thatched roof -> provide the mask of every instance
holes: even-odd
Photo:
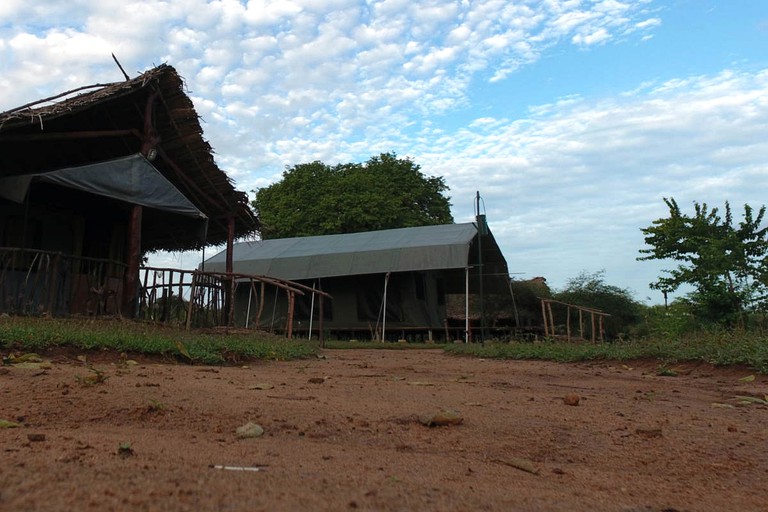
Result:
[[[223,243],[227,238],[227,218],[235,217],[235,237],[245,236],[255,231],[258,226],[249,206],[246,194],[235,189],[232,182],[214,161],[212,148],[203,137],[200,122],[191,100],[186,94],[183,80],[171,66],[162,65],[129,80],[108,84],[97,84],[0,113],[0,177],[39,173],[67,167],[83,165],[146,151],[150,147],[156,148],[158,155],[152,164],[201,211],[210,218],[206,245]],[[175,250],[199,248],[202,244],[184,223],[149,211],[149,219],[145,215],[143,242],[143,250]],[[151,122],[145,125],[148,112]]]

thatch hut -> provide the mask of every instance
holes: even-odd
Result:
[[[215,164],[212,148],[202,135],[200,122],[184,83],[173,67],[164,64],[123,82],[87,86],[0,113],[0,311],[59,314],[78,313],[96,306],[131,317],[137,301],[139,268],[144,253],[161,250],[177,251],[227,243],[254,232],[258,226],[244,192],[236,190],[230,178]]]

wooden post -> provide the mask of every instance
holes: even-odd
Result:
[[[549,316],[550,322],[550,328],[552,336],[554,337],[556,333],[555,328],[554,320],[554,316],[552,310],[551,302],[548,302],[547,305]]]
[[[571,343],[571,328],[570,323],[571,313],[571,309],[570,305],[568,306],[567,307],[567,322],[566,326],[567,334],[567,341]]]
[[[125,272],[124,280],[123,299],[122,304],[127,310],[125,313],[131,318],[135,317],[136,301],[138,286],[139,269],[141,262],[141,237],[143,208],[139,205],[133,205],[130,213],[128,231],[127,256],[127,266]]]
[[[584,330],[583,315],[583,311],[580,307],[579,310],[579,335],[582,340],[584,339]]]
[[[543,319],[544,325],[544,329],[545,337],[549,337],[549,320],[547,314],[546,302],[543,298],[541,301]]]
[[[227,317],[227,326],[234,326],[235,290],[235,281],[232,275],[233,271],[233,245],[235,224],[234,217],[230,216],[227,220],[228,224],[227,223],[228,228],[226,250],[226,271],[229,275],[228,278],[228,289],[225,293]]]
[[[186,330],[190,330],[192,318],[196,289],[197,275],[193,273],[192,276],[190,291],[190,296],[188,304],[188,308],[186,322],[185,326]]]
[[[258,311],[256,317],[256,328],[259,329],[260,327],[260,321],[262,314],[264,306],[265,296],[265,284],[262,280],[261,285],[259,304]]]
[[[592,330],[591,335],[591,339],[592,343],[595,343],[596,339],[595,327],[595,313],[591,311],[591,326]]]
[[[294,309],[295,295],[293,291],[287,289],[288,299],[288,308],[287,313],[286,334],[288,339],[292,339],[292,333],[294,313]]]
[[[180,280],[178,290],[178,295],[180,303],[180,305],[183,311],[183,284],[185,276],[185,272],[183,270],[180,274]]]

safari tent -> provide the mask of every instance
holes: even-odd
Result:
[[[464,339],[468,330],[477,329],[479,325],[449,325],[446,313],[446,296],[459,293],[468,302],[469,295],[509,293],[507,264],[490,230],[478,228],[476,223],[455,224],[417,227],[357,233],[242,242],[233,246],[233,271],[237,273],[259,275],[299,282],[325,292],[333,298],[322,303],[322,328],[340,338],[391,339]],[[294,333],[307,335],[320,328],[320,303],[311,293],[300,296],[292,306],[287,296],[260,288],[238,287],[235,305],[236,324],[271,330],[283,324],[289,315],[294,315]],[[225,269],[226,253],[222,252],[204,261],[202,269],[215,272]]]
[[[0,312],[63,315],[99,311],[134,316],[140,292],[139,271],[143,254],[159,250],[177,251],[221,244],[254,232],[258,226],[250,209],[246,194],[238,190],[214,161],[212,149],[203,138],[200,123],[181,77],[171,66],[162,65],[133,78],[114,83],[86,86],[0,113]]]

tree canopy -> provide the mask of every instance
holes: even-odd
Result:
[[[443,178],[423,175],[418,164],[407,158],[399,158],[392,152],[369,158],[368,162],[339,164],[333,167],[319,161],[296,165],[284,171],[282,180],[267,187],[258,190],[252,203],[262,224],[262,238],[266,239],[335,234],[452,223],[449,198],[443,195],[448,189]]]
[[[718,208],[709,208],[707,204],[694,202],[694,215],[688,215],[683,213],[674,199],[663,198],[669,210],[669,217],[654,220],[651,226],[642,229],[646,243],[650,248],[639,250],[642,255],[638,260],[672,260],[678,262],[677,268],[663,271],[668,275],[660,277],[650,287],[666,292],[673,292],[686,283],[695,289],[687,298],[692,304],[694,313],[706,320],[732,325],[745,309],[755,308],[765,303],[768,281],[768,227],[761,227],[766,209],[763,205],[756,214],[749,205],[744,205],[743,220],[735,224],[730,206],[727,201],[722,216]]]

